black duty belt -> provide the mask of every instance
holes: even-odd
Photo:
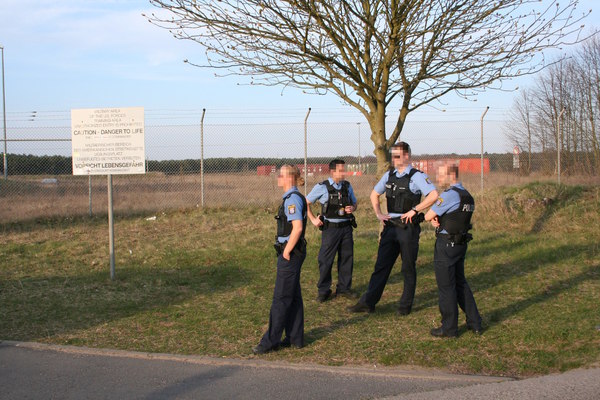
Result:
[[[332,222],[328,220],[324,219],[322,215],[319,215],[319,219],[323,222],[323,225],[319,227],[320,231],[330,228],[341,228],[349,226],[351,226],[354,228],[358,227],[357,226],[356,221],[354,215],[352,215],[352,218],[345,221],[339,222]]]
[[[466,244],[467,243],[473,239],[473,236],[469,233],[459,233],[455,234],[443,233],[437,233],[436,231],[436,237],[445,240],[450,244],[453,246],[456,245]]]
[[[293,250],[294,253],[299,256],[303,254],[302,253],[306,251],[306,247],[307,243],[305,239],[301,238],[295,246]],[[274,244],[274,248],[276,252],[277,256],[281,255],[283,252],[288,242],[289,241],[286,241],[282,243],[281,242],[277,242]]]
[[[385,226],[393,226],[400,227],[404,229],[405,229],[410,225],[419,225],[424,219],[424,215],[423,213],[419,213],[412,217],[412,222],[405,223],[402,219],[404,217],[399,217],[391,218],[388,220],[384,221]]]
[[[338,222],[334,222],[326,220],[325,220],[324,224],[326,223],[328,227],[341,228],[352,225],[352,221],[350,220]]]

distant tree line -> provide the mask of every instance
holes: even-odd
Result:
[[[72,158],[64,156],[44,156],[7,154],[7,169],[11,175],[59,175],[72,174]],[[304,158],[291,158],[287,159],[275,158],[209,158],[204,160],[205,173],[233,173],[256,172],[258,165],[274,165],[278,168],[285,164],[304,164]],[[147,160],[147,172],[161,172],[167,174],[195,174],[201,172],[201,159],[187,159],[183,160]],[[308,164],[327,164],[333,157],[312,157],[307,159]],[[348,163],[358,163],[358,158],[354,157],[341,157]],[[370,162],[375,163],[375,157],[363,157],[360,162]],[[3,164],[0,162],[0,170],[3,174]]]
[[[204,160],[204,167],[205,173],[233,173],[256,172],[257,167],[261,165],[274,165],[278,168],[285,164],[304,164],[304,158],[291,159],[259,158],[232,158],[209,158]],[[200,173],[201,169],[201,159],[186,159],[184,160],[166,160],[160,161],[150,160],[146,163],[148,172],[162,172],[166,174],[191,174]],[[322,163],[323,160],[309,159],[308,163]]]
[[[9,175],[72,175],[72,164],[71,157],[59,156],[43,156],[8,154],[7,159]],[[210,158],[204,160],[205,173],[256,173],[258,165],[274,165],[278,170],[283,164],[304,165],[304,158],[291,158],[287,159],[273,158]],[[198,174],[201,170],[201,161],[197,159],[187,159],[183,160],[147,160],[147,172],[159,172],[168,175],[177,175]],[[538,172],[544,174],[551,174],[555,172],[556,151],[546,151],[533,153],[523,152],[520,156],[520,170],[530,172]],[[509,172],[514,171],[512,154],[502,153],[485,153],[484,157],[489,159],[490,171]],[[480,158],[481,154],[463,154],[450,153],[446,154],[436,154],[414,155],[413,160],[441,159]],[[307,159],[307,164],[327,164],[334,158],[341,158],[348,164],[358,164],[358,158],[354,156],[338,156],[336,157],[312,157]],[[565,164],[570,164],[572,159],[582,160],[591,158],[593,155],[580,152],[572,152],[563,154]],[[376,165],[377,159],[373,156],[361,157],[361,163]],[[0,170],[3,175],[3,166],[0,162]]]
[[[59,175],[72,174],[72,158],[63,156],[41,156],[29,155],[7,154],[7,168],[9,175]],[[0,163],[0,169],[4,174],[4,168],[3,163]]]
[[[506,135],[511,142],[521,147],[531,158],[527,157],[525,167],[532,170],[536,162],[533,156],[537,153],[544,155],[549,162],[553,163],[553,170],[557,169],[557,149],[561,150],[561,170],[565,173],[597,174],[600,169],[600,41],[597,35],[583,43],[569,58],[556,63],[537,76],[533,87],[522,89],[511,110],[510,119],[506,127]]]

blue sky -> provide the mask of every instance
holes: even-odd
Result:
[[[303,94],[298,89],[240,85],[245,79],[237,77],[215,78],[213,71],[196,68],[184,63],[184,59],[197,60],[204,51],[197,43],[176,40],[166,31],[148,23],[141,13],[159,12],[145,0],[94,1],[78,0],[1,0],[0,5],[0,45],[5,48],[6,109],[9,128],[33,125],[69,125],[69,109],[86,108],[144,106],[148,124],[172,116],[187,116],[194,121],[198,120],[202,108],[207,108],[206,123],[269,124],[284,121],[303,122],[308,107],[313,108],[308,122],[327,123],[342,122],[349,126],[362,122],[362,154],[369,154],[371,146],[362,116],[332,95],[320,96]],[[485,119],[489,127],[486,151],[504,151],[513,148],[503,137],[501,130],[502,120],[517,93],[491,91],[478,96],[475,102],[446,97],[446,112],[426,107],[410,115],[403,138],[416,143],[416,152],[426,152],[432,141],[422,136],[423,130],[435,132],[428,138],[435,140],[435,133],[450,126],[452,132],[443,134],[458,137],[454,151],[479,151],[479,120],[486,106],[491,106]],[[600,6],[586,20],[587,29],[600,28]],[[580,0],[579,12],[594,8],[598,0]],[[505,83],[505,87],[527,86],[532,77]],[[27,121],[32,110],[38,111],[38,122]]]

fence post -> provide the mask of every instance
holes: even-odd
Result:
[[[2,54],[2,87],[3,109],[3,117],[4,139],[3,165],[4,171],[4,179],[7,180],[7,135],[6,118],[5,95],[5,90],[4,67],[4,47],[0,45],[0,49]]]
[[[563,114],[566,109],[564,106],[558,116],[557,127],[558,130],[557,135],[557,173],[558,177],[557,180],[559,186],[561,183],[561,152],[562,140],[561,123],[561,119]]]
[[[360,122],[357,123],[358,127],[358,172],[359,170],[362,174],[361,167],[361,146],[360,139],[361,141],[360,134]]]
[[[304,179],[305,183],[304,188],[304,194],[306,197],[307,193],[307,184],[308,186],[307,177],[307,122],[309,115],[311,111],[311,108],[309,107],[305,118],[304,125]]]
[[[481,117],[481,191],[483,194],[484,186],[484,179],[483,174],[484,176],[484,170],[483,145],[483,137],[484,139],[483,130],[483,119],[489,109],[489,106],[487,106]]]
[[[201,205],[203,209],[205,204],[204,201],[204,124],[205,108],[203,108],[203,110],[201,120],[201,166],[200,164],[201,170]]]

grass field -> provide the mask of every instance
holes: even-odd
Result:
[[[266,329],[275,275],[273,207],[197,209],[116,217],[116,281],[109,280],[107,225],[105,217],[45,219],[0,224],[0,339],[16,340],[223,357],[252,358],[251,350]],[[429,329],[440,324],[433,264],[433,230],[423,228],[418,265],[416,302],[413,314],[401,318],[394,312],[403,286],[398,264],[373,315],[351,314],[345,310],[351,300],[337,299],[321,304],[316,301],[317,257],[320,240],[319,231],[310,225],[307,235],[309,247],[302,274],[307,346],[303,349],[286,349],[260,358],[332,365],[409,365],[444,368],[454,372],[502,375],[522,377],[593,365],[600,362],[600,259],[599,255],[600,189],[596,186],[559,186],[549,183],[530,183],[521,186],[499,187],[476,197],[474,238],[467,253],[466,272],[484,321],[485,333],[479,338],[466,331],[463,320],[457,340],[441,340],[429,336]],[[366,198],[361,199],[355,241],[354,288],[361,292],[366,288],[375,260],[379,227]],[[144,219],[156,214],[156,221]]]

